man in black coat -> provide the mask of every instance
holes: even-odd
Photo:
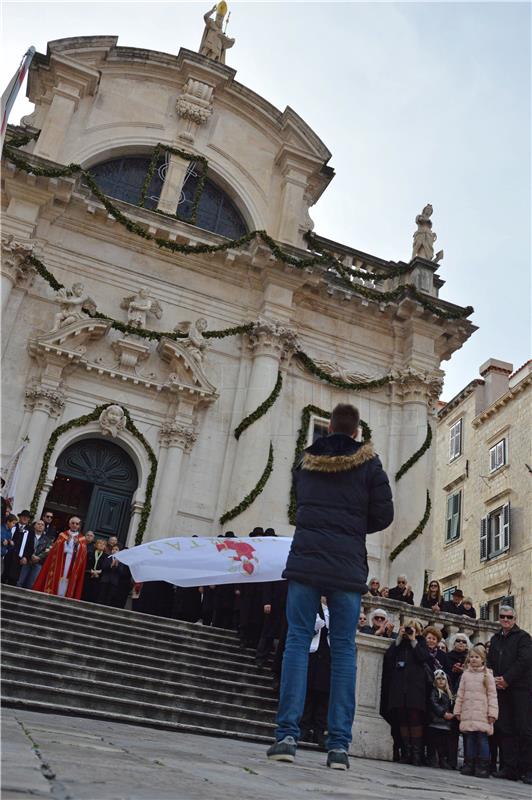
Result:
[[[414,596],[412,588],[408,583],[407,577],[404,575],[399,575],[397,578],[397,585],[389,590],[388,598],[391,599],[407,603],[413,606],[414,602]]]
[[[463,616],[465,612],[462,602],[464,597],[464,592],[460,589],[455,589],[452,594],[451,600],[444,602],[443,611],[447,613]]]
[[[7,584],[15,586],[17,585],[22,567],[29,563],[34,550],[34,534],[32,526],[30,524],[30,512],[24,509],[18,516],[19,520],[13,535],[13,544],[5,558],[4,569],[4,579]]]
[[[352,405],[337,405],[332,412],[328,436],[320,437],[305,451],[303,459],[293,473],[297,503],[295,533],[283,575],[289,582],[287,604],[288,633],[283,661],[279,709],[277,719],[276,742],[268,749],[268,758],[293,762],[300,733],[299,723],[304,709],[309,649],[321,596],[326,596],[330,613],[331,689],[328,719],[328,766],[335,769],[349,768],[348,751],[355,708],[356,655],[355,638],[362,594],[367,592],[368,567],[365,540],[367,534],[385,529],[393,521],[393,503],[389,482],[371,442],[356,442],[359,424],[359,412]]]
[[[58,533],[56,529],[53,524],[53,512],[49,511],[45,511],[41,518],[45,525],[44,533],[46,534],[47,538],[53,542],[57,539]]]
[[[498,776],[514,780],[521,778],[527,784],[532,785],[532,640],[530,634],[518,627],[516,623],[516,612],[511,606],[501,605],[499,612],[501,630],[494,635],[490,641],[487,663],[494,673],[499,705],[499,716],[495,728],[501,738],[504,767]]]

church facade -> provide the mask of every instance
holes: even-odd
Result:
[[[442,381],[441,364],[475,331],[467,310],[437,297],[443,282],[431,257],[430,206],[418,217],[417,252],[411,263],[391,262],[309,233],[313,226],[309,211],[332,181],[331,153],[313,130],[289,106],[282,112],[240,82],[224,59],[184,50],[175,55],[118,46],[116,38],[99,36],[50,41],[47,53],[34,56],[27,89],[36,110],[9,131],[3,159],[2,203],[3,415],[2,465],[17,469],[15,510],[51,508],[60,520],[79,512],[88,527],[103,535],[118,533],[124,544],[174,535],[212,535],[230,529],[243,536],[258,524],[289,536],[293,530],[292,466],[302,448],[326,429],[328,413],[338,401],[357,404],[364,422],[360,435],[372,440],[392,481],[397,516],[390,529],[368,538],[369,570],[386,583],[405,571],[420,594],[430,521],[432,458],[430,426]]]

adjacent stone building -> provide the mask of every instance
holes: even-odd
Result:
[[[476,608],[485,619],[496,620],[501,601],[510,602],[518,612],[519,624],[528,630],[532,630],[532,450],[531,443],[532,417],[532,360],[512,374],[512,364],[491,358],[479,368],[481,377],[473,380],[454,398],[439,411],[436,432],[436,460],[432,552],[427,564],[431,577],[440,580],[448,595],[457,586],[472,598]]]
[[[369,539],[369,570],[389,582],[389,556],[427,515],[433,450],[424,450],[398,482],[393,477],[424,443],[443,377],[440,365],[475,331],[467,310],[437,297],[444,281],[436,274],[441,253],[432,259],[431,206],[418,216],[417,255],[410,263],[388,261],[316,235],[309,243],[307,232],[313,227],[309,212],[334,177],[329,149],[290,106],[282,112],[236,79],[235,69],[207,55],[181,49],[178,55],[118,46],[116,37],[96,36],[51,41],[45,54],[36,54],[29,74],[28,95],[36,110],[10,131],[4,153],[2,189],[3,419],[2,465],[13,470],[13,454],[20,452],[15,510],[31,505],[35,513],[50,507],[60,522],[77,512],[100,535],[118,533],[123,543],[172,535],[215,534],[230,527],[242,536],[256,525],[271,526],[285,536],[294,530],[289,520],[291,469],[296,453],[327,421],[322,415],[340,401],[356,402],[394,486],[396,518],[390,529]],[[420,596],[427,539],[426,518],[415,541],[397,555],[391,573],[407,571]]]

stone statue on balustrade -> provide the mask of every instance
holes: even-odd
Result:
[[[143,287],[134,295],[123,298],[120,308],[127,310],[128,320],[129,325],[135,328],[142,329],[146,328],[147,317],[150,313],[158,319],[162,318],[162,309],[158,301],[151,297],[148,289]]]
[[[126,418],[124,410],[118,405],[113,404],[105,408],[100,415],[99,420],[100,430],[104,436],[108,435],[114,438],[126,427]]]
[[[432,231],[432,222],[430,218],[433,212],[433,208],[430,203],[424,207],[422,212],[416,216],[417,229],[413,236],[413,240],[412,261],[416,258],[422,258],[429,261],[433,260],[437,262],[443,258],[443,251],[439,251],[435,258],[434,255],[434,244],[437,238],[436,233]]]
[[[203,334],[207,327],[207,320],[201,317],[192,322],[182,322],[175,326],[174,331],[180,333],[186,333],[187,337],[181,340],[181,344],[184,346],[195,361],[200,364],[203,362],[209,343]]]
[[[96,303],[90,297],[84,296],[84,285],[81,283],[75,283],[70,290],[63,287],[56,291],[56,298],[60,304],[61,310],[57,312],[54,318],[53,332],[74,322],[85,319],[84,310],[93,313],[96,309]]]
[[[223,30],[223,22],[227,9],[227,3],[223,0],[212,7],[204,16],[205,27],[199,49],[199,53],[204,56],[225,65],[225,52],[234,45],[235,39],[226,36]],[[216,16],[212,20],[212,15],[216,10]]]

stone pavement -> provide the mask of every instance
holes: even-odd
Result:
[[[325,769],[325,754],[301,750],[294,766],[266,761],[264,746],[222,738],[213,738],[73,717],[3,709],[2,720],[2,800],[24,800],[32,798],[48,798],[52,800],[227,800],[379,800],[481,800],[530,800],[530,787],[505,781],[464,778],[456,773],[353,758],[348,773]]]

